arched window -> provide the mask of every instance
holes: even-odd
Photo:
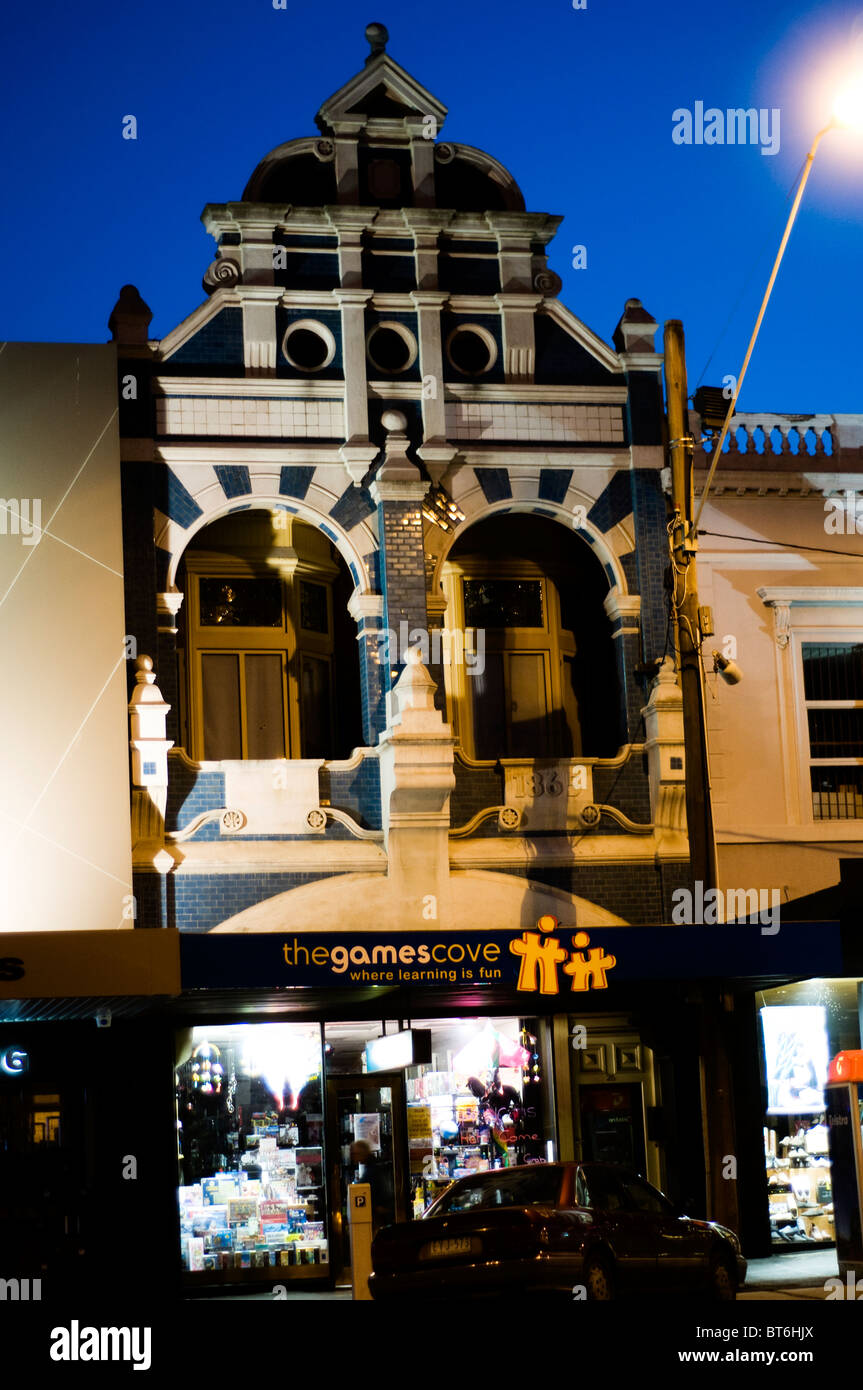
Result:
[[[450,711],[466,754],[476,759],[612,756],[622,742],[620,684],[610,624],[602,604],[609,587],[602,568],[587,546],[558,523],[526,514],[510,514],[474,524],[455,544],[443,569],[442,583],[447,602],[445,627],[465,634],[461,642],[448,641],[450,651],[466,650],[466,659],[445,664]]]
[[[251,510],[216,521],[197,534],[185,553],[177,583],[187,594],[178,642],[183,700],[181,718],[185,744],[195,760],[344,757],[361,742],[359,679],[355,632],[345,606],[353,585],[345,565],[325,535],[288,513]]]

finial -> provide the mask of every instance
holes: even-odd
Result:
[[[398,410],[392,409],[385,410],[381,417],[381,422],[384,429],[390,434],[403,434],[407,428],[407,419],[404,413]]]
[[[370,61],[380,54],[385,52],[389,36],[386,26],[378,22],[372,22],[366,26],[365,35],[371,47],[371,53],[366,62]]]
[[[135,678],[137,683],[151,685],[155,683],[154,663],[150,656],[143,654],[138,656],[135,663],[136,669]]]

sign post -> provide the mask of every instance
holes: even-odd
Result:
[[[368,1281],[372,1271],[371,1248],[373,1235],[371,1189],[368,1183],[352,1183],[348,1189],[348,1210],[349,1216],[353,1297],[355,1301],[370,1301],[372,1297]]]

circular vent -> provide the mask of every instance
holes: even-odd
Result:
[[[335,355],[336,347],[334,336],[326,326],[314,320],[296,320],[286,331],[282,346],[282,351],[289,364],[299,371],[306,372],[320,371],[331,363]]]
[[[490,370],[497,358],[497,345],[492,335],[477,325],[466,325],[458,327],[451,332],[447,340],[447,355],[452,366],[463,375],[474,377],[482,375]]]
[[[417,358],[417,347],[416,340],[407,328],[397,323],[382,323],[371,329],[367,337],[367,352],[370,361],[375,368],[386,375],[399,374],[409,369]]]

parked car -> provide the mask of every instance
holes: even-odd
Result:
[[[719,1224],[683,1216],[663,1194],[631,1170],[613,1164],[568,1162],[528,1165],[480,1173],[454,1181],[418,1220],[383,1227],[374,1238],[369,1286],[376,1301],[408,1295],[459,1297],[509,1292],[528,1294],[543,1292],[598,1301],[614,1299],[629,1291],[694,1291],[717,1300],[733,1300],[747,1270],[737,1235]]]

